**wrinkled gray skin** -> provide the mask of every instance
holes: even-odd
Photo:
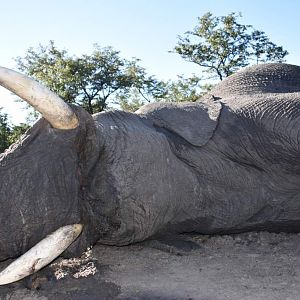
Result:
[[[105,112],[91,116],[82,109],[73,107],[80,121],[80,126],[72,130],[60,130],[51,128],[47,121],[41,120],[29,130],[22,140],[0,156],[0,260],[18,256],[60,226],[80,222],[84,224],[83,234],[69,250],[69,254],[77,254],[96,242],[114,245],[123,245],[143,240],[160,233],[167,232],[231,233],[252,230],[300,232],[300,67],[282,64],[268,64],[248,68],[226,79],[199,103],[174,104],[158,103],[147,105],[134,114],[120,111]]]

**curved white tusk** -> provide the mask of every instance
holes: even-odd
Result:
[[[60,228],[45,238],[13,262],[3,270],[0,274],[0,285],[3,285],[17,281],[29,275],[34,273],[42,268],[47,265],[56,258],[69,247],[70,244],[80,235],[83,226],[80,224],[75,224],[71,225],[68,225]]]
[[[43,116],[54,128],[61,129],[72,129],[78,126],[79,122],[75,114],[69,106],[62,99],[45,87],[36,81],[15,71],[0,66],[0,85],[4,87],[17,95],[32,106],[43,115]]]

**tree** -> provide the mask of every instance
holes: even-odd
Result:
[[[18,141],[19,139],[30,127],[28,124],[22,123],[18,125],[16,125],[11,127],[9,135],[9,144],[12,144]]]
[[[1,112],[2,108],[0,108],[0,153],[4,152],[4,150],[8,148],[11,144],[16,142],[20,137],[23,133],[24,134],[29,127],[29,125],[21,123],[21,124],[14,126],[10,125],[7,114]]]
[[[41,45],[36,49],[30,47],[24,57],[18,57],[16,60],[20,70],[42,82],[67,102],[74,103],[83,107],[91,114],[102,111],[110,104],[118,104],[118,100],[121,98],[126,100],[133,88],[141,95],[146,98],[159,92],[160,82],[152,76],[147,76],[145,70],[138,65],[139,59],[128,60],[120,57],[119,52],[110,47],[101,47],[95,43],[94,50],[91,55],[83,55],[79,57],[69,55],[66,50],[60,50],[55,46],[53,41],[50,41],[49,45],[45,47]]]
[[[178,81],[169,81],[167,84],[167,93],[163,101],[172,102],[183,102],[187,101],[190,102],[194,102],[198,100],[202,96],[208,92],[214,86],[211,84],[204,84],[200,85],[201,78],[194,75],[190,78],[185,78],[182,76],[178,76]]]
[[[9,147],[10,143],[9,138],[10,132],[10,128],[8,122],[7,114],[1,112],[2,108],[0,108],[0,153],[1,153],[6,149]]]
[[[147,103],[160,101],[166,96],[167,92],[167,88],[166,84],[162,81],[157,80],[154,76],[148,76],[145,69],[137,64],[139,60],[134,60],[129,64],[128,69],[129,77],[133,78],[132,79],[132,85],[128,88],[123,90],[117,94],[117,101],[120,106],[122,110],[133,112],[143,105]]]
[[[257,65],[258,63],[273,62],[285,62],[284,57],[288,55],[288,53],[285,49],[284,51],[282,46],[278,46],[275,44],[269,41],[269,40],[263,31],[254,30],[251,35],[251,40],[252,54]]]
[[[241,14],[232,13],[226,16],[216,17],[209,13],[207,13],[198,19],[198,25],[191,31],[186,32],[184,37],[179,36],[179,40],[173,52],[178,53],[181,57],[187,61],[195,63],[202,67],[206,68],[206,72],[210,73],[221,80],[230,75],[239,69],[252,63],[271,62],[285,62],[284,58],[289,53],[281,47],[271,42],[264,32],[254,29],[252,25],[243,25],[238,23],[238,18],[241,17]]]

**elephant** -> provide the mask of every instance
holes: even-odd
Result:
[[[26,101],[44,116],[16,143],[0,155],[0,261],[21,256],[17,261],[23,265],[22,257],[46,240],[53,238],[55,246],[61,248],[53,254],[47,252],[44,266],[59,255],[78,255],[97,242],[103,244],[121,246],[142,241],[163,233],[177,233],[226,234],[264,230],[275,232],[300,232],[300,67],[282,63],[269,63],[247,67],[228,77],[197,102],[183,103],[151,103],[142,107],[134,113],[116,110],[111,110],[91,115],[80,107],[66,104],[62,99],[34,80],[17,72],[4,68],[0,68],[0,84]],[[11,280],[6,279],[8,272],[4,270],[0,275],[0,284],[4,284],[28,275],[36,270],[33,266],[40,257],[33,254],[29,269]],[[60,228],[68,228],[61,234]]]

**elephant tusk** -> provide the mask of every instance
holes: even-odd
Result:
[[[54,128],[61,129],[72,129],[78,126],[79,122],[75,114],[69,106],[58,96],[47,88],[36,81],[15,71],[0,66],[0,85],[17,95],[40,112],[43,116]]]
[[[34,273],[42,268],[47,265],[56,258],[69,247],[70,244],[79,236],[82,231],[83,226],[80,224],[74,224],[62,227],[50,234],[21,256],[4,269],[0,274],[0,285],[8,284],[19,280],[29,275]]]

